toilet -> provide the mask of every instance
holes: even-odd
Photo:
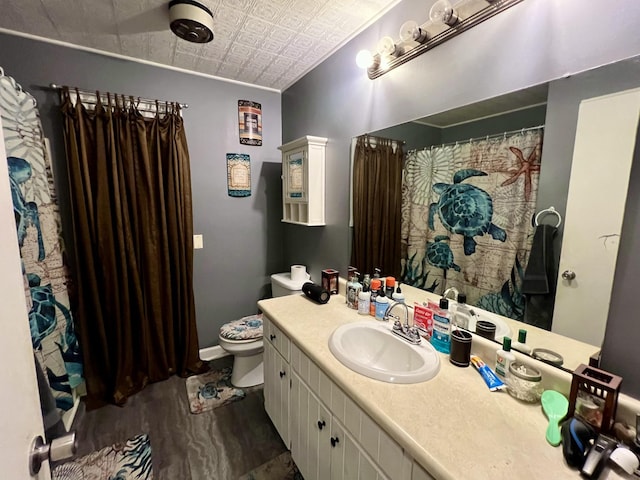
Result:
[[[244,388],[259,385],[264,382],[263,361],[263,352],[264,348],[263,341],[262,314],[244,317],[224,324],[220,329],[219,344],[225,351],[234,356],[231,383],[236,387]],[[302,285],[310,279],[308,273],[303,280],[292,280],[289,272],[271,275],[271,280],[273,297],[297,294],[302,293]]]

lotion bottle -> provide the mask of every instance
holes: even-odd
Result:
[[[526,344],[526,340],[527,332],[525,329],[519,329],[518,336],[518,341],[512,343],[512,348],[526,354],[531,354],[532,350],[530,346]]]
[[[503,344],[502,348],[497,350],[496,355],[496,372],[501,379],[501,380],[505,380],[506,374],[509,370],[510,364],[516,360],[515,355],[511,351],[511,339],[505,336],[503,339]]]
[[[376,299],[375,304],[375,318],[378,320],[383,320],[384,316],[389,305],[389,300],[384,293],[385,292],[381,289]]]

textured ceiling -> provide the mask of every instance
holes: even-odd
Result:
[[[38,36],[234,80],[281,90],[292,84],[392,6],[400,0],[199,0],[214,13],[214,40],[207,44],[194,44],[178,38],[169,31],[168,1],[160,0],[1,0],[0,28]]]

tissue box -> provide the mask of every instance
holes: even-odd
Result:
[[[322,271],[322,287],[326,290],[330,292],[330,294],[338,294],[338,281],[339,271],[332,269],[326,269]]]

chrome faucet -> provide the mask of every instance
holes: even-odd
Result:
[[[449,296],[448,296],[452,291],[455,296],[455,297],[451,298],[456,301],[457,303],[459,292],[455,287],[450,287],[446,289],[443,294],[443,298],[449,298]]]
[[[394,322],[392,330],[393,333],[412,344],[416,345],[421,343],[420,335],[417,328],[413,324],[413,320],[411,327],[409,324],[409,308],[405,303],[399,302],[393,302],[387,309],[384,314],[383,321],[389,321],[389,318],[393,318]],[[401,323],[399,316],[391,314],[392,310],[400,304],[404,309],[405,315],[405,323]]]

